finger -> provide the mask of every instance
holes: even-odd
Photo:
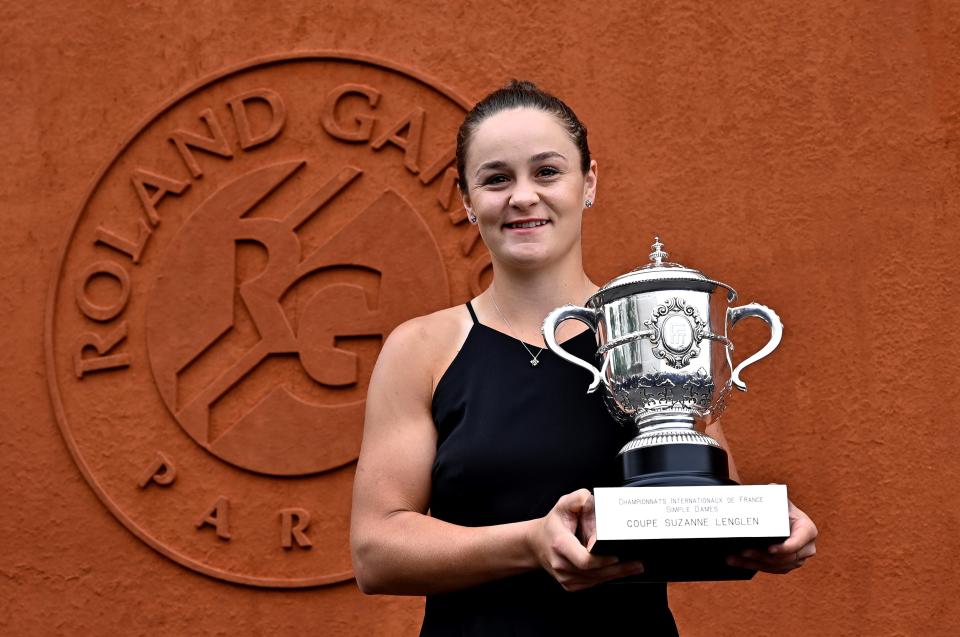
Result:
[[[739,554],[731,557],[727,562],[769,572],[785,572],[803,565],[809,557],[815,556],[816,548],[812,543],[792,554],[772,554],[758,549],[748,549]]]
[[[593,545],[596,539],[596,527],[595,506],[594,499],[591,497],[582,510],[578,530],[578,536],[582,544],[589,550]]]
[[[769,546],[766,552],[770,555],[780,555],[789,556],[798,554],[803,551],[809,554],[804,557],[809,557],[816,552],[814,539],[810,539],[802,542],[802,538],[794,541],[793,535],[782,543]]]
[[[551,560],[550,567],[550,572],[560,584],[569,590],[571,586],[578,586],[583,587],[592,585],[589,574],[601,568],[584,570],[580,569],[561,555],[554,555]]]
[[[807,518],[801,520],[797,520],[791,527],[791,531],[790,535],[783,543],[779,544],[771,545],[768,549],[770,553],[781,553],[788,554],[797,552],[807,545],[814,541],[817,536],[817,530],[814,524]]]
[[[809,516],[800,509],[792,502],[788,502],[788,511],[790,527],[790,535],[783,543],[769,547],[770,553],[794,553],[799,551],[805,546],[813,542],[818,535],[818,529]]]
[[[593,497],[588,489],[579,489],[579,490],[566,494],[557,501],[557,506],[578,514],[590,502],[592,503]]]
[[[644,572],[644,566],[642,561],[635,560],[617,563],[613,565],[598,568],[590,571],[586,578],[596,583],[599,583],[628,576],[640,574]]]
[[[789,554],[781,554],[771,555],[762,551],[756,550],[745,550],[736,557],[756,563],[761,563],[773,568],[777,568],[790,565],[796,563],[801,559],[799,553]]]
[[[581,590],[595,586],[605,582],[641,574],[645,571],[641,561],[629,561],[591,571],[586,574],[580,574],[572,577],[561,583],[566,590],[570,591]]]
[[[586,489],[579,490],[562,496],[557,502],[554,508],[560,516],[564,524],[571,532],[575,532],[580,521],[581,514],[587,506],[592,506],[593,498],[592,494]]]
[[[589,570],[617,564],[620,560],[614,556],[600,556],[590,554],[582,544],[572,535],[562,535],[556,538],[553,544],[554,551],[578,570]]]
[[[749,550],[744,552],[743,554],[752,553],[746,557],[758,558],[768,560],[775,562],[786,562],[809,558],[816,555],[816,547],[815,542],[811,542],[793,553],[787,553],[779,551],[773,552],[769,550],[765,553]]]
[[[592,550],[597,541],[596,537],[596,533],[595,528],[589,537],[584,538],[583,543],[587,551],[592,553]]]

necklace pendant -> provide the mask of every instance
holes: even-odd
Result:
[[[532,358],[530,361],[531,366],[536,367],[539,363],[539,362],[536,358]]]

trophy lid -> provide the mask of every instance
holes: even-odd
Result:
[[[664,261],[670,255],[663,250],[664,244],[656,237],[651,247],[653,251],[649,255],[650,262],[614,278],[601,288],[591,299],[593,305],[599,305],[621,297],[637,293],[656,290],[689,289],[711,292],[718,286],[728,289],[728,300],[733,301],[736,297],[736,292],[726,284],[710,279],[701,271],[676,263]]]

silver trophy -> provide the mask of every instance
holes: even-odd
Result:
[[[758,303],[730,307],[738,295],[729,285],[707,278],[702,272],[667,261],[662,242],[656,237],[649,263],[611,280],[588,300],[585,307],[566,305],[551,312],[542,323],[544,343],[560,357],[589,371],[593,377],[587,392],[594,392],[603,384],[606,407],[617,421],[637,428],[637,435],[618,453],[624,486],[695,485],[730,485],[727,458],[719,443],[702,432],[705,425],[720,414],[733,387],[747,391],[740,375],[746,367],[771,353],[781,341],[782,325],[776,312]],[[764,347],[734,368],[731,359],[732,344],[728,332],[738,321],[750,316],[761,318],[770,326],[771,337]],[[580,320],[597,333],[600,368],[565,351],[554,338],[557,325],[568,319]]]

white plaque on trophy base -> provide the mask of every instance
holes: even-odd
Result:
[[[756,572],[752,570],[728,566],[726,558],[749,548],[760,550],[781,542],[789,536],[788,498],[786,485],[762,485],[618,487],[594,489],[596,516],[596,542],[590,547],[591,553],[643,560],[645,568],[644,574],[623,581],[638,582],[692,581],[750,579]]]

